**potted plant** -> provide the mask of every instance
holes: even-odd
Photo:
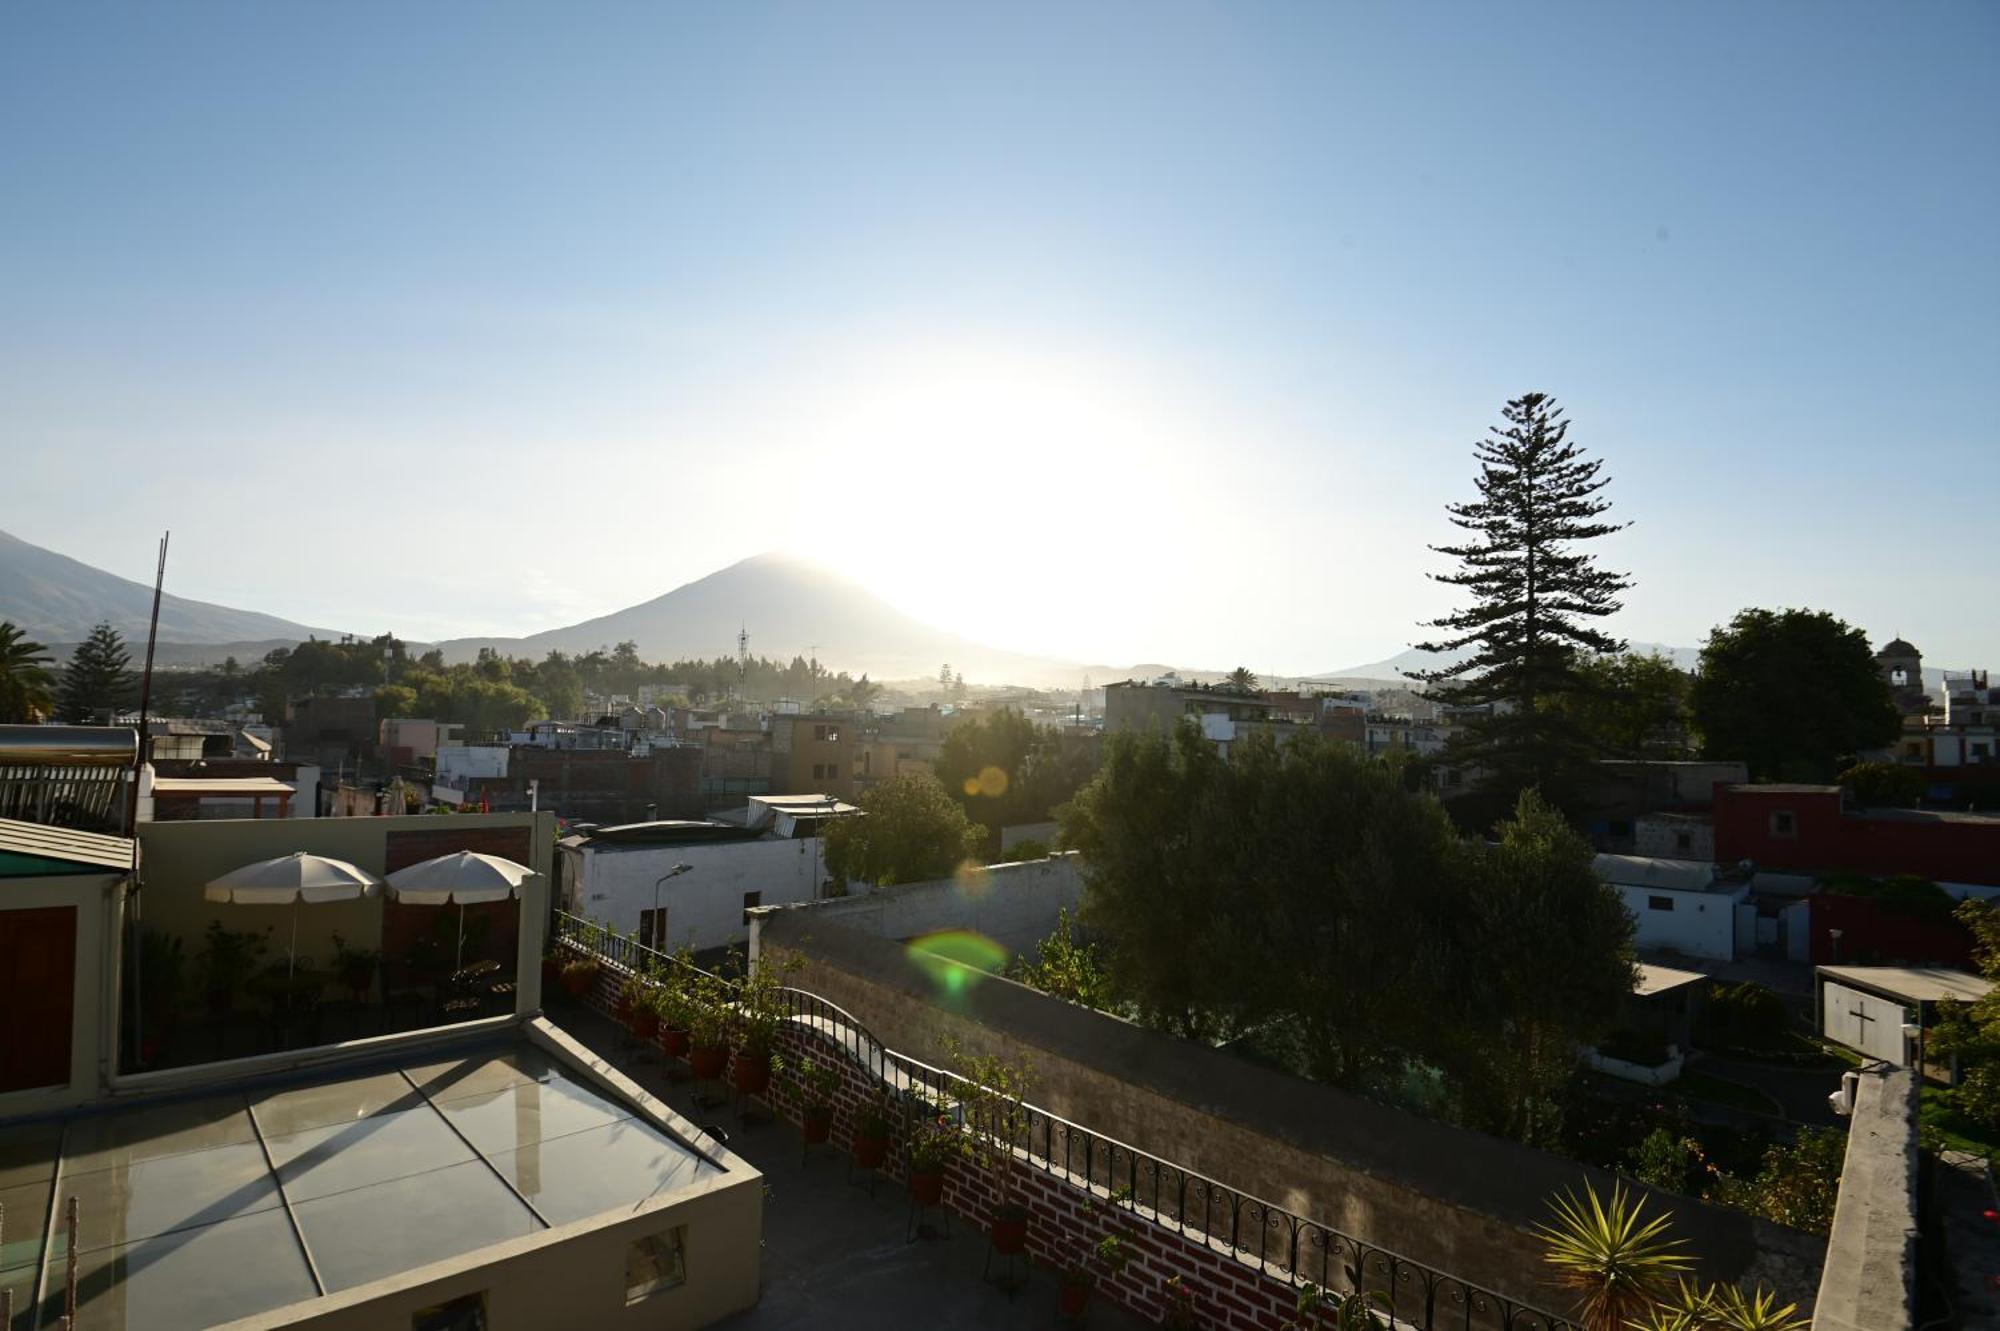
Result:
[[[564,963],[561,972],[561,981],[564,989],[573,998],[582,999],[596,987],[602,964],[597,957],[586,954],[578,954]]]
[[[918,1206],[937,1206],[942,1200],[945,1172],[951,1160],[966,1151],[966,1136],[955,1115],[949,1108],[921,1094],[912,1094],[907,1104],[909,1126],[906,1136],[907,1189],[911,1198]]]
[[[1194,1295],[1182,1276],[1176,1275],[1168,1280],[1163,1291],[1165,1307],[1161,1325],[1169,1331],[1194,1331],[1199,1326]]]
[[[727,1064],[732,1006],[730,987],[718,977],[704,973],[694,979],[688,990],[688,1023],[690,1043],[689,1061],[696,1077],[706,1082],[721,1078]]]
[[[376,950],[349,947],[337,931],[332,937],[334,948],[332,968],[340,985],[349,991],[357,1003],[365,1002],[379,965],[380,953]]]
[[[782,974],[800,963],[795,958],[782,969],[762,962],[738,985],[731,1017],[731,1036],[736,1052],[731,1071],[734,1088],[747,1095],[761,1095],[769,1088],[776,1039],[785,1017]]]
[[[1058,1296],[1064,1317],[1081,1317],[1090,1305],[1090,1292],[1105,1275],[1118,1275],[1132,1258],[1132,1244],[1122,1232],[1118,1218],[1118,1206],[1131,1196],[1127,1191],[1117,1191],[1108,1205],[1092,1196],[1089,1213],[1104,1220],[1104,1229],[1096,1242],[1072,1252],[1062,1265],[1062,1282]]]
[[[565,950],[557,943],[551,942],[545,950],[541,958],[540,967],[543,991],[547,993],[560,983],[565,956]]]
[[[879,1089],[858,1113],[852,1144],[853,1161],[859,1168],[870,1170],[879,1169],[886,1160],[890,1139],[893,1111],[886,1089]]]
[[[800,1060],[796,1082],[802,1109],[801,1125],[805,1143],[810,1146],[824,1144],[830,1136],[834,1112],[833,1097],[839,1083],[839,1071],[833,1066],[808,1059]]]
[[[971,1130],[971,1153],[986,1182],[993,1204],[988,1237],[995,1252],[1006,1257],[1021,1253],[1026,1247],[1028,1210],[1020,1198],[1018,1166],[1015,1157],[1016,1143],[1026,1141],[1029,1113],[1024,1097],[1033,1080],[1032,1070],[1024,1063],[1011,1063],[994,1055],[966,1056],[956,1042],[947,1042],[947,1052],[958,1062],[966,1082],[964,1105],[965,1119]]]
[[[653,994],[654,1003],[659,1015],[660,1041],[663,1052],[670,1057],[685,1058],[690,1052],[693,1003],[692,986],[700,973],[694,965],[690,949],[684,947],[676,953]]]
[[[204,934],[203,946],[198,958],[200,981],[211,1013],[219,1019],[233,1010],[236,994],[257,970],[258,961],[268,946],[263,933],[227,931],[219,921],[211,921]]]

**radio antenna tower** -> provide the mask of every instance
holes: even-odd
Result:
[[[741,698],[747,679],[747,671],[749,659],[747,625],[740,625],[737,642],[738,650],[738,694]]]

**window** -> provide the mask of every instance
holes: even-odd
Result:
[[[626,1302],[627,1306],[685,1283],[685,1226],[636,1239],[628,1249],[626,1279]]]
[[[1665,911],[1672,912],[1675,908],[1675,901],[1671,896],[1650,895],[1648,899],[1648,910]]]
[[[840,739],[840,734],[838,726],[816,725],[814,729],[814,739],[818,742],[838,743]]]
[[[1795,815],[1792,810],[1777,810],[1771,813],[1769,825],[1772,836],[1791,838],[1796,835]]]
[[[743,893],[743,920],[746,926],[749,922],[749,910],[761,906],[761,890]]]
[[[662,950],[666,948],[668,908],[662,907],[657,909],[642,909],[640,913],[640,941],[643,945]]]

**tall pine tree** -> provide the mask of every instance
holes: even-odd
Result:
[[[1450,520],[1476,539],[1431,549],[1459,561],[1458,571],[1433,577],[1470,591],[1472,605],[1427,625],[1445,632],[1422,651],[1473,653],[1449,667],[1415,674],[1432,685],[1431,697],[1449,706],[1492,708],[1469,716],[1445,758],[1474,772],[1479,818],[1510,808],[1521,790],[1535,786],[1557,806],[1573,810],[1592,754],[1588,738],[1562,700],[1588,686],[1578,670],[1580,653],[1612,653],[1625,645],[1590,623],[1620,609],[1619,595],[1631,585],[1626,576],[1600,568],[1581,544],[1621,530],[1624,524],[1607,522],[1601,460],[1588,459],[1566,437],[1569,424],[1551,397],[1533,392],[1506,403],[1505,424],[1474,447],[1481,468],[1476,501],[1447,505]]]
[[[107,623],[99,623],[77,648],[63,671],[57,710],[62,721],[72,724],[93,724],[103,715],[129,706],[135,678],[129,668],[129,657],[120,634]]]

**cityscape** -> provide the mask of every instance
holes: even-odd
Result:
[[[2000,162],[1971,142],[2000,123],[2000,20],[1974,3],[1888,17],[1854,5],[1644,12],[1425,6],[789,7],[18,7],[0,15],[11,255],[0,281],[0,774],[0,1331],[1099,1326],[1265,1331],[1908,1331],[2000,1323],[2000,616],[1985,596],[2000,402]]]

